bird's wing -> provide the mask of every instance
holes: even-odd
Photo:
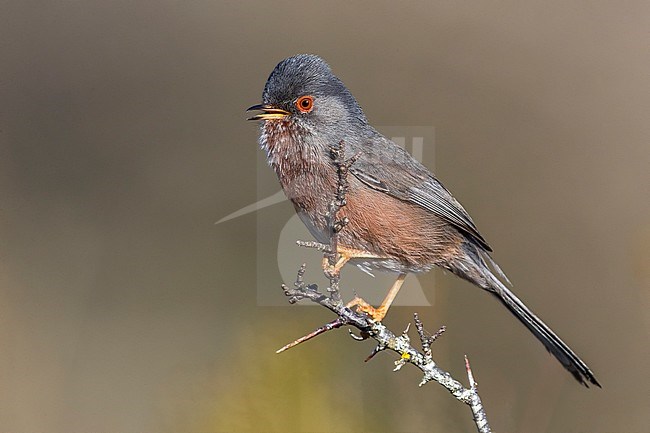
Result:
[[[392,142],[382,137],[385,142],[386,146],[368,145],[363,147],[357,154],[357,158],[350,168],[350,172],[360,181],[369,187],[387,194],[396,198],[416,204],[442,218],[467,235],[486,251],[491,252],[491,248],[479,232],[468,213],[443,185],[437,180],[431,172],[404,150]]]

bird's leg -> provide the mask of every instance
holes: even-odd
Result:
[[[322,266],[325,273],[329,276],[334,275],[338,275],[342,267],[350,260],[349,256],[339,253],[337,262],[333,265],[330,264],[328,257],[324,257],[322,262]]]
[[[406,277],[406,273],[401,273],[387,294],[382,303],[378,308],[373,307],[364,300],[362,298],[356,297],[346,305],[349,308],[357,306],[357,310],[365,312],[378,322],[383,319],[403,284]]]
[[[322,265],[324,271],[328,276],[333,275],[338,275],[343,266],[349,261],[356,258],[379,259],[384,258],[378,255],[365,251],[339,246],[337,250],[337,255],[338,259],[334,265],[331,265],[327,256],[323,258]]]

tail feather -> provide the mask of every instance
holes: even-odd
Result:
[[[502,304],[522,322],[538,339],[553,356],[574,376],[576,380],[587,387],[591,384],[601,387],[591,370],[573,351],[569,346],[565,343],[513,293],[494,275],[487,264],[486,260],[493,266],[495,271],[506,279],[500,269],[487,253],[480,254],[475,246],[471,245],[468,252],[468,257],[451,270],[458,275],[487,290],[496,296]],[[471,262],[466,260],[471,257]]]
[[[491,292],[538,338],[549,352],[582,384],[586,386],[590,383],[600,387],[601,386],[590,369],[585,362],[581,360],[569,346],[565,343],[540,319],[518,298],[498,280],[494,278]]]

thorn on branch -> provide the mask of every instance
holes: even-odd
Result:
[[[403,332],[402,333],[402,337],[405,338],[407,342],[410,342],[410,338],[408,335],[408,333],[410,329],[410,323],[407,323],[407,325]]]
[[[474,379],[469,360],[466,354],[464,358],[465,360],[465,365],[467,374],[470,385],[471,390],[476,390],[477,386],[477,384]]]
[[[380,343],[380,344],[377,345],[366,359],[364,359],[364,362],[368,362],[369,361],[378,353],[386,349],[386,346]]]
[[[277,350],[276,353],[280,353],[286,350],[296,346],[330,330],[338,328],[346,324],[346,322],[343,318],[339,317],[331,322],[329,322],[306,335],[297,339],[290,343]]]

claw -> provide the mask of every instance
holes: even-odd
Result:
[[[376,308],[367,303],[366,301],[361,298],[357,296],[345,306],[349,308],[356,307],[357,311],[366,313],[371,318],[376,322],[380,322],[386,315],[387,309],[383,307]]]
[[[369,335],[363,333],[363,332],[359,335],[357,335],[350,330],[348,330],[350,335],[354,340],[358,341],[362,341],[370,337],[369,336]]]

